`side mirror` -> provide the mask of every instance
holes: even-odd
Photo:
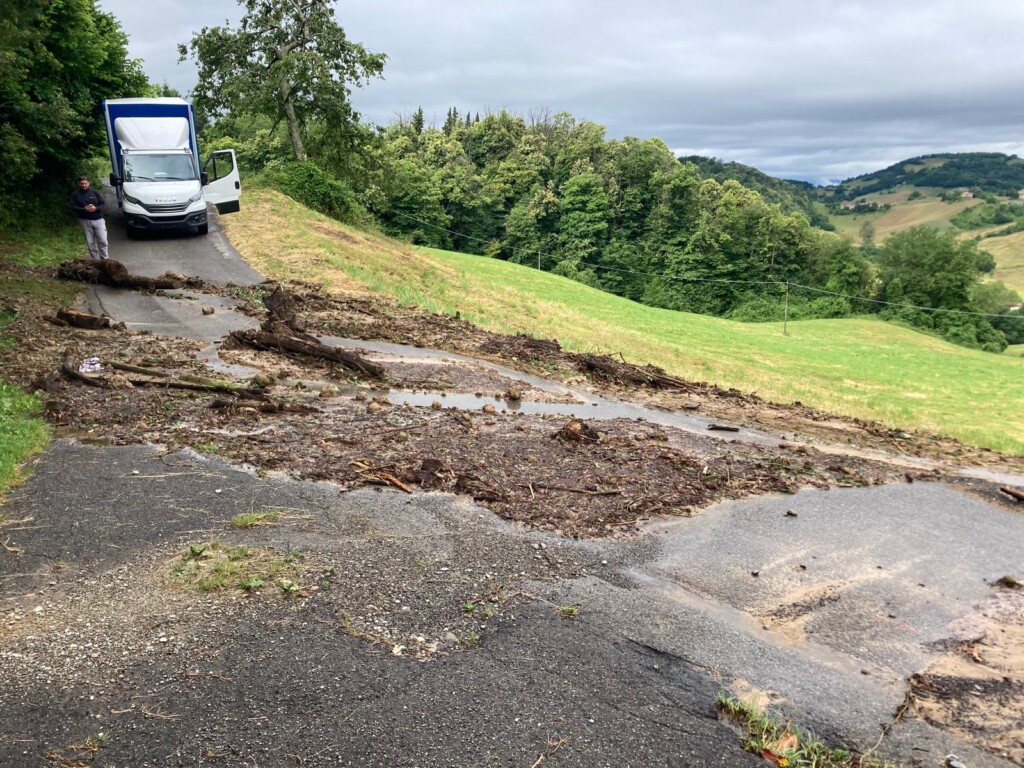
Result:
[[[200,174],[201,185],[204,186],[208,185],[210,182],[208,172],[207,174],[205,171]]]
[[[119,185],[121,181],[113,172],[109,176],[109,184],[111,187],[115,187]]]

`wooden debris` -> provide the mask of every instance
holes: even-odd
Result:
[[[57,311],[56,318],[65,324],[73,327],[91,330],[97,330],[112,327],[112,321],[109,317],[93,315],[93,314],[69,308],[61,308]]]
[[[716,431],[739,432],[740,428],[735,426],[712,423],[713,424],[708,424],[707,429]]]
[[[62,279],[71,280],[122,288],[153,290],[160,289],[173,289],[194,285],[197,281],[169,273],[157,278],[151,278],[131,274],[123,264],[114,260],[76,260],[61,264],[58,268],[57,276]]]
[[[552,436],[555,438],[570,442],[593,443],[599,442],[600,438],[600,433],[582,421],[577,419],[572,419],[567,423]]]
[[[1024,502],[1024,491],[1014,488],[1006,486],[999,487],[1000,492],[1010,497],[1019,502]]]
[[[245,346],[322,359],[340,364],[348,369],[376,379],[385,379],[385,368],[364,358],[358,354],[324,344],[315,337],[305,332],[304,323],[295,315],[294,300],[279,286],[263,300],[269,314],[259,330],[232,331],[231,339]]]

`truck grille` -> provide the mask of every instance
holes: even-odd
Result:
[[[180,213],[185,211],[189,204],[187,203],[161,204],[143,204],[142,206],[147,212],[154,213]]]

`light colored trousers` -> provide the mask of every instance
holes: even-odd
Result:
[[[84,233],[89,254],[90,259],[95,260],[108,260],[108,242],[105,221],[102,217],[94,220],[84,219],[79,220]]]

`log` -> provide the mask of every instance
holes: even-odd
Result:
[[[708,424],[707,429],[711,430],[733,432],[739,432],[741,428],[733,426],[717,424],[711,423],[713,424]]]
[[[157,278],[144,277],[131,274],[123,264],[114,260],[76,260],[61,264],[58,268],[57,276],[62,279],[72,280],[121,288],[140,288],[149,290],[181,288],[194,282],[177,275],[167,274]]]
[[[171,380],[185,382],[202,386],[212,391],[246,392],[254,390],[250,385],[225,380],[186,374],[175,375],[164,371],[112,361],[104,360],[103,364],[117,370],[149,376],[165,380]]]
[[[57,310],[56,318],[73,327],[91,330],[97,330],[111,327],[112,323],[110,317],[99,316],[69,308],[61,308]]]
[[[1004,486],[999,488],[1000,492],[1014,499],[1019,502],[1024,502],[1024,491],[1009,487]]]
[[[365,359],[359,355],[345,350],[328,346],[318,341],[312,342],[294,336],[257,330],[233,331],[231,337],[239,343],[255,348],[318,358],[338,363],[351,370],[362,373],[373,378],[382,379],[386,376],[384,367]]]

